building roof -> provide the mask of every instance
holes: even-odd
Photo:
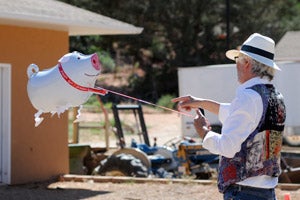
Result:
[[[277,44],[276,46],[275,53],[275,60],[280,61],[300,61],[300,31],[290,31],[286,33]]]
[[[137,34],[141,33],[143,29],[124,22],[119,21],[99,14],[92,12],[55,0],[0,0],[0,24],[13,25],[27,27],[42,28],[63,31],[68,31],[69,35],[102,35],[125,34]]]

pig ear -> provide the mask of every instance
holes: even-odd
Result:
[[[58,60],[58,62],[63,63],[67,62],[70,58],[72,54],[73,53],[69,53],[65,55]]]

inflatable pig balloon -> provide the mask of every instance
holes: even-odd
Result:
[[[69,108],[79,106],[86,102],[92,94],[89,90],[90,87],[94,87],[95,82],[97,77],[100,73],[101,66],[97,54],[88,55],[84,55],[78,52],[72,52],[74,53],[69,53],[60,58],[57,65],[47,70],[39,71],[38,65],[32,64],[27,68],[28,81],[27,90],[29,98],[32,104],[38,111],[35,115],[35,124],[36,128],[44,119],[39,115],[49,112],[53,115],[56,113],[59,115]],[[76,115],[78,119],[80,114]]]

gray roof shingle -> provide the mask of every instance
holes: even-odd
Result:
[[[95,34],[99,35],[122,34],[140,34],[143,28],[136,27],[130,24],[123,22],[92,12],[55,0],[0,0],[0,24],[15,25],[19,26],[43,28],[57,30],[68,31],[70,35],[91,35]]]

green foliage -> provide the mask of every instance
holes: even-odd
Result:
[[[100,105],[100,104],[97,98],[98,98],[96,94],[93,94],[87,101],[84,105],[86,106],[90,106],[93,107],[91,106],[99,107]],[[108,102],[104,104],[104,107],[107,109],[111,109],[112,105],[112,102]]]
[[[174,108],[175,102],[174,104],[171,100],[176,97],[174,96],[169,94],[165,94],[167,95],[164,95],[159,99],[157,104],[161,106],[162,106],[172,109]]]
[[[98,103],[97,97],[94,93],[87,101],[85,104],[85,105],[94,106],[99,106],[99,101]]]
[[[98,55],[102,65],[102,68],[101,72],[104,73],[110,73],[115,72],[116,66],[115,62],[112,58],[108,53],[103,51],[103,52],[98,53]]]

